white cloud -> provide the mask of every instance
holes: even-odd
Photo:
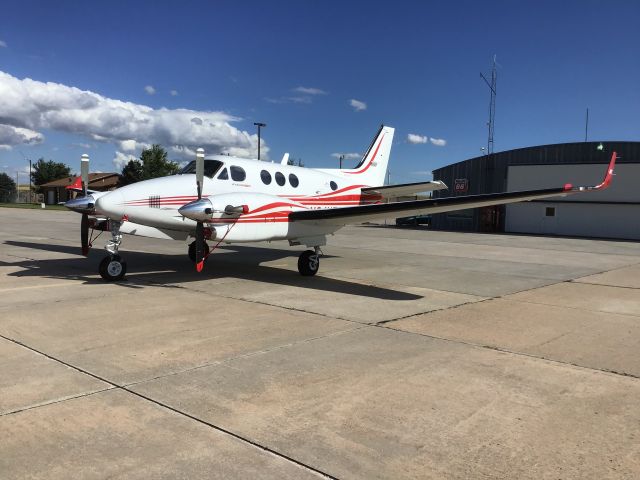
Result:
[[[7,48],[7,43],[4,41],[0,40],[0,48]]]
[[[198,147],[204,148],[207,154],[229,153],[245,157],[256,157],[258,136],[230,125],[240,119],[224,112],[181,109],[153,108],[143,105],[105,97],[96,93],[57,83],[20,79],[0,71],[0,125],[3,129],[3,138],[11,144],[0,140],[0,144],[15,145],[23,143],[39,143],[45,139],[40,130],[49,130],[86,136],[95,141],[115,144],[117,150],[122,151],[133,146],[136,151],[147,145],[157,143],[169,149],[174,146],[187,145],[189,153]],[[264,143],[261,147],[261,154],[268,158],[268,148]],[[202,120],[201,126],[192,122],[193,117]]]
[[[77,142],[79,143],[72,143],[71,146],[87,149],[89,149],[93,148],[93,145],[88,143],[83,143]]]
[[[362,155],[358,153],[332,153],[331,156],[339,159],[343,155],[345,160],[359,159],[363,156]]]
[[[312,87],[306,87],[300,86],[293,89],[293,91],[304,94],[309,95],[327,95],[327,92],[324,91],[320,89]]]
[[[10,150],[15,145],[30,145],[42,143],[44,140],[44,136],[40,133],[31,129],[4,124],[0,121],[0,145],[3,149]],[[2,116],[2,113],[0,113],[0,120]]]
[[[446,141],[445,139],[429,138],[431,139],[429,139],[432,144],[436,146],[445,146],[447,142]]]
[[[407,136],[407,141],[412,144],[425,144],[429,141],[427,136],[422,136],[417,134],[409,133]]]
[[[170,90],[170,95],[172,96],[176,96],[178,95],[178,91],[174,89],[172,90]]]
[[[132,155],[124,153],[116,150],[114,157],[112,161],[117,170],[121,171],[127,163],[131,160],[137,158]]]
[[[367,106],[367,104],[366,103],[355,99],[351,99],[349,102],[350,106],[354,108],[355,111],[361,111],[366,110]]]
[[[410,172],[411,175],[420,176],[430,176],[432,175],[432,171],[412,171],[414,172]]]
[[[270,103],[277,104],[297,103],[298,104],[308,104],[312,103],[312,98],[309,96],[296,96],[292,97],[280,97],[276,98],[270,97],[266,97],[264,100]]]
[[[150,85],[148,85],[144,87],[145,92],[150,95],[154,95],[156,93],[156,89],[152,86]]]

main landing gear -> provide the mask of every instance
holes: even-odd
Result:
[[[298,260],[298,269],[300,274],[304,276],[312,276],[316,274],[319,268],[320,259],[319,258],[321,252],[319,247],[315,246],[313,250],[307,250],[301,253]]]
[[[190,260],[194,263],[196,262],[196,242],[194,241],[188,245],[188,256]],[[208,245],[205,240],[204,245],[204,257],[206,258],[209,254],[210,250],[209,245]]]
[[[112,239],[107,242],[106,249],[109,254],[99,263],[99,272],[102,278],[107,281],[117,281],[125,277],[127,267],[126,262],[122,260],[118,254],[118,250],[122,240],[122,235],[120,232],[120,227],[121,223],[113,220],[111,222],[111,229]]]

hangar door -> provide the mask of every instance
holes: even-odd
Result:
[[[636,163],[616,164],[615,176],[609,189],[604,191],[570,195],[566,197],[556,197],[541,201],[528,202],[506,206],[505,231],[510,232],[627,239],[640,240],[640,164]],[[508,167],[507,191],[512,191],[558,187],[568,183],[575,185],[594,185],[600,183],[606,169],[606,164],[558,164],[554,165],[520,165]]]

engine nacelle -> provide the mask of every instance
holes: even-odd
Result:
[[[212,207],[212,215],[209,219],[224,218],[233,218],[242,215],[251,215],[256,209],[267,210],[270,205],[280,209],[286,208],[281,197],[267,194],[247,192],[246,193],[238,192],[224,194],[212,195],[208,197]]]

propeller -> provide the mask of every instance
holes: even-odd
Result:
[[[196,256],[196,268],[197,272],[201,272],[204,265],[204,226],[202,221],[198,220],[196,225],[195,238],[196,246],[195,250]],[[197,192],[198,202],[202,197],[202,193],[204,173],[204,149],[198,148],[196,152],[196,172]]]
[[[84,256],[88,256],[89,248],[89,224],[88,213],[83,212],[81,222],[81,243],[82,253]],[[87,197],[87,192],[89,180],[89,157],[86,153],[81,156],[81,177],[83,193],[83,197]]]

